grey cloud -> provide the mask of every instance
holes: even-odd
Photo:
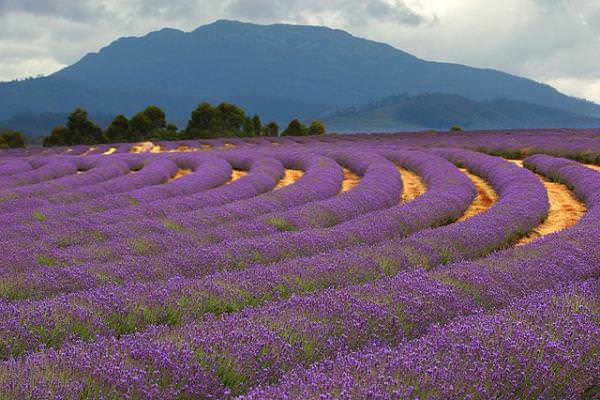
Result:
[[[27,0],[0,0],[0,16],[7,13],[15,11],[37,15],[50,15],[55,17],[81,21],[93,19],[101,17],[108,13],[107,8],[102,4],[96,1],[90,0],[80,0],[76,1],[66,0],[51,0],[47,1]]]
[[[371,0],[366,3],[365,9],[366,13],[377,20],[385,20],[394,21],[405,24],[418,24],[424,21],[424,18],[409,8],[405,3],[396,1],[394,5],[392,5],[381,0]]]
[[[396,0],[391,4],[383,0],[336,0],[327,2],[316,0],[289,0],[285,1],[265,0],[231,0],[224,12],[233,17],[263,21],[277,19],[297,22],[306,20],[307,15],[321,16],[327,14],[341,16],[342,22],[352,26],[365,24],[368,20],[387,21],[393,21],[397,23],[413,25],[418,24],[425,19],[412,10],[402,1]]]

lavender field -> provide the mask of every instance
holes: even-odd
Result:
[[[600,399],[600,130],[474,131],[207,140],[0,150],[0,399],[493,399]]]

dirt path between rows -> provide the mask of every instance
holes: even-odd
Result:
[[[474,216],[489,209],[498,200],[498,196],[497,194],[491,185],[481,178],[471,173],[466,168],[459,168],[461,172],[469,177],[477,189],[477,194],[475,198],[463,215],[457,221],[461,221]]]
[[[576,197],[565,185],[555,182],[551,182],[541,175],[536,174],[543,183],[547,190],[550,206],[547,219],[516,244],[522,245],[530,242],[538,238],[570,227],[577,223],[586,211],[585,204],[580,201]],[[521,167],[523,167],[523,162],[520,160],[507,160]]]
[[[357,185],[360,181],[360,176],[359,176],[352,171],[346,168],[343,169],[344,173],[344,178],[342,182],[342,186],[341,193],[346,192],[350,190]]]
[[[276,190],[294,183],[304,175],[304,171],[300,170],[292,169],[285,169],[284,174],[284,176],[280,179],[276,185],[273,190]]]
[[[168,179],[166,183],[169,183],[173,181],[183,177],[191,173],[192,173],[192,169],[179,169],[176,173],[175,175]]]
[[[241,178],[242,177],[247,175],[248,173],[247,171],[234,169],[233,168],[232,173],[230,179],[227,183],[231,183]]]
[[[398,165],[396,167],[399,172],[400,173],[403,185],[402,201],[405,202],[413,200],[419,196],[426,192],[427,188],[420,176],[413,172]]]

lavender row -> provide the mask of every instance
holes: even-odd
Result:
[[[100,207],[100,201],[92,201],[78,206],[74,205],[65,207],[58,207],[54,210],[43,210],[49,217],[49,222],[46,226],[60,229],[64,228],[63,218],[70,216],[77,215],[76,222],[85,224],[97,222],[99,221],[92,216],[87,218],[84,214],[93,211],[97,214],[102,211],[106,214],[110,215],[115,208],[128,207],[129,210],[135,209],[131,205],[132,199],[126,196],[119,196],[116,200],[129,200],[122,204],[118,201],[114,204],[110,204],[109,199],[103,198],[99,199],[104,204],[108,204],[108,206]],[[329,160],[319,160],[319,156],[299,153],[288,153],[282,156],[286,163],[292,166],[296,166],[307,171],[303,187],[293,191],[286,200],[293,201],[297,198],[306,199],[311,192],[308,185],[317,183],[319,179],[324,177],[325,173],[330,172],[339,167]],[[282,202],[281,196],[288,193],[290,189],[279,191],[276,196],[267,196],[262,202]],[[247,208],[252,209],[260,199],[251,200]],[[327,192],[326,196],[335,194],[340,186],[331,187],[331,193]],[[17,224],[21,222],[21,218],[14,218],[13,224]],[[245,203],[236,203],[238,207],[243,206]],[[135,197],[135,203],[140,202]],[[106,221],[100,220],[100,223],[106,223]],[[129,190],[136,190],[135,186]],[[341,170],[339,174],[341,182]],[[51,224],[55,221],[56,226]],[[92,203],[91,210],[89,204]],[[323,196],[320,192],[318,195]]]
[[[406,240],[391,240],[375,247],[363,246],[353,250],[334,251],[309,261],[305,268],[306,260],[299,260],[300,264],[289,261],[291,270],[302,268],[305,275],[315,274],[314,280],[318,280],[323,271],[319,268],[323,262],[343,271],[352,271],[357,265],[346,261],[349,254],[356,254],[367,266],[378,268],[379,263],[385,263],[392,269],[409,268],[413,266],[428,267],[458,259],[479,257],[493,250],[504,247],[539,223],[547,212],[548,202],[545,189],[537,177],[530,172],[497,158],[464,151],[451,151],[455,158],[462,154],[463,161],[473,170],[477,170],[495,186],[501,197],[500,201],[486,213],[480,214],[460,223],[433,230],[426,230]],[[166,257],[141,243],[132,243],[133,251],[146,251],[151,254],[140,256],[131,256],[118,263],[91,263],[79,267],[63,268],[35,268],[22,271],[7,271],[3,274],[5,285],[0,288],[3,297],[9,299],[42,298],[55,293],[70,292],[101,286],[115,282],[120,284],[169,278],[174,276],[199,277],[221,270],[229,270],[241,267],[234,264],[221,264],[217,262],[222,255],[218,247],[193,250],[184,245],[177,247]],[[39,260],[54,267],[53,258]]]
[[[523,293],[554,286],[558,283],[598,276],[600,271],[600,256],[596,248],[597,226],[587,224],[524,247],[506,251],[475,263],[463,263],[446,268],[455,274],[450,282],[444,270],[438,273],[410,272],[372,284],[321,293],[307,297],[294,297],[285,302],[188,325],[175,331],[155,330],[118,340],[101,340],[96,343],[68,345],[60,351],[34,355],[22,361],[7,362],[7,386],[12,387],[17,381],[14,376],[27,376],[29,384],[68,396],[77,396],[91,387],[108,396],[125,395],[149,398],[172,398],[184,396],[218,397],[242,393],[253,385],[273,383],[278,380],[283,372],[340,353],[371,346],[394,345],[426,333],[432,324],[446,321],[454,316],[477,313],[481,306],[490,311],[503,306]],[[468,281],[462,282],[455,270],[467,271]],[[505,290],[505,296],[497,296],[498,288]],[[523,257],[523,252],[530,252],[534,258]],[[31,389],[22,386],[20,395]],[[479,292],[473,288],[474,280],[478,285]]]
[[[13,175],[6,177],[0,178],[0,185],[4,188],[11,188],[20,186],[36,184],[40,182],[65,176],[66,175],[75,174],[77,171],[77,164],[72,160],[66,162],[62,162],[59,160],[53,159],[36,169],[18,174]]]
[[[334,162],[329,159],[311,156],[306,157],[300,154],[291,159],[301,164],[307,162],[309,166],[305,175],[294,185],[247,200],[225,205],[220,208],[215,207],[203,209],[202,214],[209,215],[212,210],[222,216],[227,211],[231,220],[236,216],[232,213],[237,211],[239,218],[242,212],[259,214],[263,211],[303,204],[315,199],[326,197],[338,191],[341,180],[341,168]],[[43,252],[33,252],[28,248],[24,248],[20,251],[4,255],[6,268],[12,265],[19,269],[24,270],[37,267],[39,257],[52,257],[51,254],[74,254],[73,259],[77,254],[77,248],[57,248],[50,243],[40,243],[48,248]],[[80,237],[99,231],[94,226],[89,229],[82,229],[82,225],[87,228],[84,223],[75,224],[73,220],[72,228],[68,228],[70,220],[66,220],[67,226],[59,229],[52,225],[52,230],[39,232],[52,239],[58,234],[59,243],[74,237],[74,243],[78,242]],[[167,235],[178,236],[185,239],[187,234],[181,233],[185,228],[172,220],[155,222],[141,223],[141,232],[147,231],[153,225],[158,232],[158,238],[163,241]],[[10,236],[16,240],[23,235],[22,231],[31,228],[28,226],[24,226],[14,234]],[[137,226],[130,224],[126,224],[120,228],[127,232],[131,232]],[[144,247],[137,242],[128,241],[127,244],[137,247]],[[95,234],[92,239],[96,237],[102,239],[105,235]],[[245,185],[237,185],[237,189],[245,189]],[[96,244],[97,240],[91,240],[92,245]],[[338,170],[340,177],[334,176]],[[220,198],[220,193],[214,193]],[[114,229],[110,226],[106,229]]]
[[[242,399],[359,399],[420,398],[443,399],[484,398],[556,398],[567,399],[594,398],[597,394],[600,361],[598,340],[600,329],[597,320],[597,311],[600,306],[600,283],[596,280],[546,291],[516,302],[505,311],[492,315],[484,314],[461,319],[445,326],[436,327],[426,336],[396,347],[385,347],[377,351],[352,353],[288,374],[280,387],[258,388]]]
[[[278,250],[276,244],[266,237],[262,240],[258,238],[279,233],[283,231],[296,231],[309,228],[326,228],[354,218],[372,211],[397,205],[401,197],[402,184],[395,166],[383,158],[362,153],[359,158],[355,153],[347,153],[332,158],[345,159],[345,164],[364,175],[359,184],[349,191],[329,199],[313,202],[281,212],[271,213],[257,217],[209,228],[201,224],[190,224],[189,213],[169,216],[170,224],[178,228],[170,235],[164,235],[164,222],[148,220],[134,224],[121,224],[99,229],[108,240],[99,245],[90,248],[68,249],[68,253],[61,251],[56,255],[57,260],[68,265],[73,264],[73,259],[64,256],[73,254],[78,263],[92,262],[96,260],[99,249],[111,249],[110,262],[114,262],[132,253],[130,237],[135,237],[136,243],[143,241],[165,257],[175,250],[180,253],[183,247],[195,248],[225,241],[231,244],[219,244],[219,251],[224,254],[230,251],[238,254],[245,249],[238,248],[234,240],[251,237],[252,239],[266,244],[269,248]],[[301,238],[310,238],[312,230]]]
[[[37,242],[33,242],[28,246],[20,246],[20,253],[16,251],[7,255],[6,265],[20,263],[19,253],[26,257],[26,253],[31,253],[31,246],[41,247],[48,244],[41,239],[46,236],[46,241],[57,236],[63,237],[73,230],[88,232],[96,232],[95,237],[102,237],[101,232],[93,231],[94,227],[81,223],[77,224],[71,219],[65,219],[61,220],[62,229],[57,229],[53,226],[46,226],[49,219],[56,219],[56,215],[48,214],[47,209],[37,209],[10,215],[18,220],[19,216],[28,215],[29,224],[18,223],[13,229],[9,229],[9,222],[1,242],[5,244],[22,238],[24,234],[31,233],[27,235],[32,239],[37,238]],[[203,171],[197,173],[192,184],[189,180],[183,183],[188,190],[198,190],[207,189],[217,186],[227,179],[232,168],[224,160],[210,160],[200,165]],[[126,185],[130,185],[132,180],[136,185],[143,185],[149,181],[156,184],[166,181],[177,170],[177,166],[169,160],[159,160],[149,163],[140,173],[130,179]],[[76,214],[75,210],[92,209],[96,207],[106,207],[111,204],[139,204],[139,200],[131,196],[115,195],[81,204],[67,204],[60,213],[68,209]],[[163,196],[167,196],[174,191],[181,190],[181,188],[158,188],[154,191],[162,190]],[[119,188],[118,179],[106,182],[114,190]],[[169,172],[169,167],[174,170]]]
[[[317,234],[320,240],[329,240],[318,245],[297,233],[292,241],[287,233],[263,242],[272,245],[271,254],[286,254],[326,251],[327,247],[350,245],[357,239],[367,242],[381,240],[391,234],[405,235],[430,225],[441,224],[456,217],[462,213],[473,196],[473,188],[468,179],[447,161],[418,152],[395,152],[395,159],[421,173],[429,188],[428,192],[411,203],[404,204],[357,219],[355,225],[349,222],[328,230],[329,234]],[[215,290],[210,279],[188,281],[177,279],[162,284],[153,283],[140,285],[136,284],[118,289],[106,288],[75,296],[64,296],[51,301],[31,303],[4,313],[5,321],[13,320],[9,324],[15,326],[27,326],[31,329],[55,329],[53,344],[62,341],[58,336],[69,337],[69,325],[78,325],[80,330],[90,319],[86,317],[85,321],[78,318],[82,313],[95,316],[93,325],[85,328],[89,331],[106,334],[114,334],[114,321],[131,320],[126,330],[132,331],[157,321],[137,314],[141,309],[154,309],[155,318],[160,318],[162,306],[176,307],[179,315],[194,315],[190,312],[195,303],[177,307],[179,299],[185,297],[201,299]],[[28,343],[23,349],[38,348],[29,334]],[[58,321],[71,321],[72,324],[61,324],[60,332],[56,328]],[[243,254],[254,254],[248,249],[240,246]],[[44,309],[44,318],[39,319],[39,309]],[[229,263],[240,263],[240,260],[229,260]],[[374,232],[371,226],[378,226],[378,230]],[[278,248],[285,243],[288,247]],[[45,345],[50,346],[50,342],[46,340]],[[263,259],[267,253],[262,251]],[[303,246],[294,248],[289,246]]]
[[[126,174],[130,172],[130,166],[125,162],[112,159],[91,160],[90,158],[83,158],[76,160],[65,160],[69,165],[76,161],[78,174],[74,175],[70,175],[57,179],[42,182],[37,184],[0,191],[0,198],[5,199],[0,204],[0,213],[15,212],[20,209],[39,209],[57,201],[52,199],[53,195],[58,192],[63,192],[66,188],[83,187],[102,183]],[[60,200],[65,197],[61,196],[57,199]],[[79,174],[82,171],[86,172]]]
[[[178,195],[178,186],[162,189],[174,196],[145,203],[142,208],[138,206],[143,199],[130,196],[125,206],[116,208],[101,212],[65,219],[56,214],[52,214],[45,210],[43,215],[49,215],[44,224],[38,226],[39,232],[37,239],[49,241],[57,240],[56,236],[62,237],[69,234],[70,230],[77,230],[76,226],[84,226],[89,230],[94,228],[98,225],[122,223],[126,225],[143,217],[163,218],[167,212],[193,210],[197,208],[215,206],[225,203],[251,197],[271,189],[283,173],[283,168],[280,162],[273,159],[263,158],[256,160],[243,158],[233,165],[240,165],[250,170],[249,175],[229,185],[220,186],[210,190],[204,190],[192,195]],[[196,180],[207,180],[215,179],[219,182],[231,173],[231,168],[221,160],[200,164],[203,171],[195,176]],[[18,222],[10,231],[7,226],[5,237],[18,238],[22,236],[22,226]],[[73,207],[67,207],[68,211],[75,214],[77,209]],[[65,207],[57,209],[61,214],[65,212]]]
[[[371,247],[363,246],[356,249],[330,252],[319,256],[288,261],[266,268],[258,266],[238,273],[226,273],[199,280],[187,280],[175,279],[157,287],[153,284],[139,285],[128,285],[123,288],[109,288],[92,291],[88,294],[61,297],[49,302],[33,303],[22,308],[6,321],[7,325],[37,327],[41,328],[56,327],[51,344],[48,340],[46,345],[54,345],[76,331],[72,328],[85,326],[88,331],[103,332],[109,335],[131,332],[153,323],[163,323],[178,324],[183,316],[193,316],[208,312],[224,312],[238,310],[248,305],[254,305],[273,299],[279,299],[293,293],[306,293],[329,287],[342,287],[355,283],[372,281],[396,273],[400,268]],[[462,195],[466,199],[473,198],[472,187],[454,186],[464,175],[460,174],[445,174],[438,177],[437,185],[432,185],[429,192],[401,209],[419,216],[421,212],[432,218],[427,222],[435,224],[451,218],[466,208],[464,203],[454,201]],[[17,335],[12,330],[14,337],[21,337],[29,345],[20,345],[21,349],[36,348],[36,336],[31,334]],[[409,249],[401,247],[402,241],[390,242],[382,249],[393,250],[394,244],[408,254]],[[434,205],[440,211],[446,209],[448,214],[427,211]],[[501,167],[506,166],[501,160],[493,160]],[[39,312],[43,308],[45,318],[39,319]],[[417,153],[413,162],[418,166],[419,158]],[[421,155],[421,160],[431,160]],[[445,209],[449,204],[455,208]],[[427,178],[431,174],[423,174]]]
[[[2,163],[0,165],[0,177],[3,179],[12,175],[16,174],[30,171],[34,168],[32,164],[26,159],[16,157],[14,158],[8,158],[2,159]]]
[[[394,397],[463,398],[478,395],[493,398],[509,396],[527,397],[578,398],[583,395],[593,395],[599,362],[597,311],[599,298],[600,254],[597,244],[600,233],[597,221],[600,216],[600,175],[573,162],[544,156],[534,156],[525,161],[529,166],[561,180],[573,187],[590,208],[585,217],[573,228],[537,241],[527,246],[506,251],[476,262],[447,266],[431,276],[465,293],[486,309],[509,307],[508,311],[496,316],[478,316],[457,321],[448,327],[435,328],[431,335],[396,348],[341,356],[333,361],[319,364],[307,370],[299,369],[284,378],[281,387],[259,388],[247,398],[339,398],[359,398],[368,393],[370,398],[388,398],[391,389]],[[568,300],[550,293],[542,296],[553,298],[531,308],[537,318],[533,320],[531,315],[511,321],[515,308],[521,313],[531,299],[511,307],[509,303],[532,292],[552,287],[558,283],[592,278],[596,281],[567,290]],[[558,319],[547,309],[539,313],[541,307],[552,308],[558,304]],[[384,369],[386,373],[373,376],[373,368]],[[585,326],[577,325],[581,320],[588,320]],[[585,296],[595,302],[585,304]]]

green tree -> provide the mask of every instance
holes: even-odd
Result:
[[[243,109],[230,103],[224,102],[220,103],[217,107],[212,107],[208,102],[203,102],[193,111],[189,120],[183,136],[189,139],[240,136],[252,135],[255,131],[253,122],[247,119]]]
[[[129,120],[123,115],[121,114],[116,116],[108,127],[105,133],[105,136],[108,141],[112,143],[127,141],[129,134]]]
[[[277,123],[275,122],[270,122],[264,126],[262,130],[262,134],[263,136],[272,137],[277,137],[279,134],[279,127]]]
[[[246,119],[245,112],[242,108],[227,102],[221,102],[216,108],[216,118],[212,127],[217,132],[222,136],[241,136],[243,125]]]
[[[8,144],[4,138],[3,135],[0,135],[0,149],[7,149],[9,148]]]
[[[53,129],[49,136],[45,137],[43,141],[43,147],[64,146],[76,144],[74,142],[74,138],[71,131],[63,125],[59,125]]]
[[[166,128],[167,123],[166,120],[166,116],[163,110],[158,107],[154,105],[149,105],[143,112],[146,116],[150,122],[151,130],[162,129]]]
[[[252,120],[254,127],[254,131],[256,136],[260,135],[260,133],[262,130],[262,124],[261,120],[259,116],[255,114],[252,119]]]
[[[252,137],[256,136],[255,125],[253,119],[247,118],[244,120],[243,129],[243,136],[246,137]]]
[[[153,127],[152,122],[144,112],[139,112],[133,116],[129,122],[129,133],[127,137],[128,141],[139,141],[144,140],[150,136]]]
[[[326,130],[324,125],[322,121],[316,120],[312,122],[307,133],[309,135],[324,135],[326,134]]]
[[[451,131],[458,132],[458,131],[462,131],[462,128],[458,125],[454,125],[451,127]]]
[[[194,110],[192,112],[186,128],[184,132],[184,138],[191,139],[216,137],[211,135],[210,130],[213,125],[213,121],[216,117],[216,111],[208,102],[203,102]]]
[[[306,134],[307,130],[303,123],[297,119],[293,119],[289,124],[287,128],[283,131],[282,136],[303,136]]]
[[[69,145],[76,144],[95,144],[103,142],[103,133],[101,128],[96,124],[89,120],[87,111],[81,108],[78,108],[69,115],[66,127],[70,132],[71,142],[73,143],[68,143]]]
[[[10,131],[3,133],[0,137],[0,146],[3,142],[7,148],[25,148],[25,141],[24,137],[22,133],[17,131]]]

